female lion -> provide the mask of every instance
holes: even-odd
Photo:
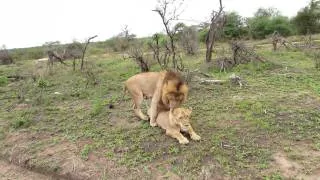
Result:
[[[157,123],[161,128],[166,130],[166,134],[178,140],[180,144],[185,144],[189,143],[189,140],[180,133],[180,130],[186,132],[190,134],[191,139],[196,140],[200,140],[201,138],[200,136],[196,134],[192,127],[190,123],[190,116],[192,111],[191,109],[179,108],[174,108],[176,109],[172,109],[169,111],[163,111],[158,114],[156,121]]]

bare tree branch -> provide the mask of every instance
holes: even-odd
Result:
[[[83,70],[84,61],[84,57],[87,49],[88,44],[89,46],[90,40],[91,40],[97,37],[97,35],[96,35],[94,36],[93,36],[89,38],[88,39],[82,52],[81,65],[81,70]]]
[[[212,14],[211,22],[208,33],[206,37],[206,62],[208,63],[212,61],[212,54],[213,46],[217,37],[217,35],[221,29],[222,29],[225,24],[225,16],[222,5],[222,0],[219,0],[220,5],[219,12],[213,11]]]
[[[173,69],[178,69],[178,61],[176,57],[176,51],[175,40],[176,30],[177,29],[170,27],[170,23],[178,18],[180,14],[178,12],[182,4],[183,0],[181,2],[178,6],[175,6],[175,4],[176,0],[170,0],[172,1],[166,0],[158,1],[158,2],[160,5],[155,9],[151,11],[153,11],[158,13],[161,18],[163,24],[165,28],[165,30],[169,38],[170,45],[169,49],[171,50],[169,51],[172,56],[172,61]],[[169,7],[173,7],[174,9],[170,11],[168,11]],[[182,67],[181,64],[180,67]]]

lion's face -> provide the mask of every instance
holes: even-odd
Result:
[[[179,125],[182,131],[188,131],[191,125],[190,122],[190,118],[192,110],[183,108],[177,108],[172,111],[172,115],[171,117],[174,122],[178,125]]]
[[[177,108],[186,100],[188,92],[188,88],[186,84],[180,82],[180,81],[179,81],[174,80],[166,82],[163,86],[163,90],[162,99],[163,103],[169,107],[171,109]]]
[[[174,92],[166,94],[166,98],[170,109],[172,109],[176,108],[180,106],[184,100],[184,95],[183,93],[179,93]]]

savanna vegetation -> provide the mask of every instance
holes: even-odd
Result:
[[[5,61],[0,67],[0,165],[4,161],[50,177],[64,179],[253,179],[316,179],[320,177],[320,96],[320,37],[319,33],[320,17],[320,1],[313,0],[292,18],[284,17],[278,10],[270,8],[261,8],[250,18],[242,17],[236,12],[217,11],[208,22],[190,26],[180,23],[176,24],[164,23],[169,19],[159,5],[154,12],[159,14],[159,23],[163,23],[167,31],[162,33],[156,33],[152,37],[138,38],[126,27],[117,35],[103,42],[74,42],[70,44],[61,44],[57,42],[47,42],[41,47],[17,49],[7,49],[3,47],[0,51],[0,60]],[[164,131],[157,127],[151,127],[147,121],[138,120],[133,114],[131,98],[122,92],[123,82],[130,77],[142,71],[158,71],[169,68],[175,68],[182,72],[190,88],[188,100],[183,106],[192,108],[191,124],[202,139],[198,142],[192,141],[187,145],[181,145],[173,139],[165,135]],[[51,66],[45,61],[36,59],[47,58],[49,50],[55,57]],[[207,59],[207,47],[211,42],[213,47],[212,58]],[[239,77],[235,84],[231,77]],[[274,49],[273,42],[280,44]]]

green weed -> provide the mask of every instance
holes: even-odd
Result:
[[[88,156],[90,151],[91,151],[92,147],[91,145],[86,144],[83,148],[80,153],[80,157],[84,160],[88,160]]]

